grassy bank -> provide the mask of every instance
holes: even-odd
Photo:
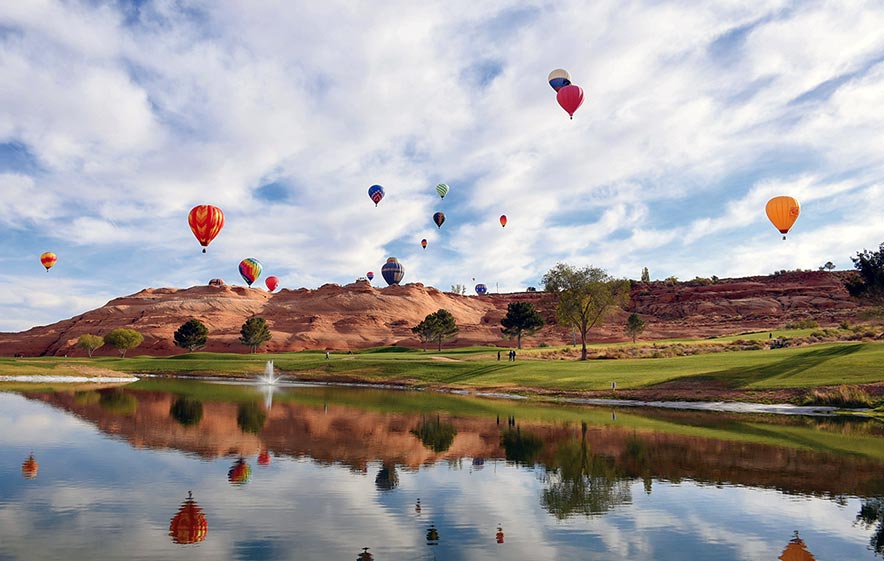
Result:
[[[141,373],[207,376],[252,376],[263,372],[266,361],[273,359],[277,372],[301,379],[329,381],[340,380],[398,383],[428,387],[458,387],[477,390],[576,392],[610,390],[614,381],[618,390],[647,389],[676,384],[685,387],[745,390],[809,389],[830,386],[870,384],[884,381],[884,342],[839,342],[787,348],[708,353],[658,358],[577,361],[548,359],[557,349],[533,349],[519,351],[516,362],[508,362],[505,350],[499,362],[497,356],[498,348],[477,347],[446,350],[439,352],[387,347],[345,354],[332,353],[327,361],[323,351],[273,354],[240,354],[192,353],[169,357],[136,356],[128,358],[0,358],[0,375],[80,375],[84,366],[136,374]]]

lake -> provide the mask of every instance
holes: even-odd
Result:
[[[322,386],[268,386],[169,379],[146,379],[121,387],[76,386],[58,391],[16,389],[0,393],[0,560],[208,559],[277,560],[565,560],[645,561],[677,560],[875,560],[884,553],[884,424],[875,420],[562,405],[422,392]]]

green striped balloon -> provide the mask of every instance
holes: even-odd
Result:
[[[444,198],[449,191],[449,187],[447,184],[441,183],[436,186],[436,191],[440,196],[440,197],[444,199]]]

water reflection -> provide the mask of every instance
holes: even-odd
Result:
[[[17,522],[0,527],[0,543],[9,544],[12,559],[27,558],[27,535],[50,535],[35,557],[53,558],[75,550],[70,559],[181,558],[181,544],[200,544],[186,551],[195,558],[289,559],[296,550],[299,558],[457,559],[496,560],[505,546],[507,559],[582,558],[640,561],[693,558],[791,560],[791,552],[812,550],[816,559],[873,560],[884,544],[884,432],[880,423],[675,412],[621,411],[614,425],[607,410],[364,390],[283,387],[276,393],[272,410],[263,407],[257,388],[195,383],[170,383],[167,390],[155,381],[110,392],[28,393],[25,398],[0,395],[0,458],[12,458],[0,471],[0,519]],[[42,469],[36,481],[24,481],[26,458],[30,449],[38,451]],[[103,541],[116,545],[106,553],[87,543],[85,528],[100,528]],[[193,490],[170,523],[168,496],[182,496],[181,488]],[[787,541],[797,527],[802,544]],[[666,549],[678,542],[679,556]]]
[[[799,535],[798,531],[795,531],[794,535],[778,559],[782,561],[816,561],[814,557],[807,549],[805,544]]]
[[[21,467],[21,472],[23,477],[30,480],[36,478],[39,469],[39,465],[34,456],[32,452],[28,457],[23,463]]]

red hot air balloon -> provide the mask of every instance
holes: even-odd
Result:
[[[206,537],[208,530],[208,526],[206,518],[201,507],[199,507],[189,491],[188,497],[179,509],[177,514],[171,519],[169,531],[169,535],[174,543],[187,545],[202,542]]]
[[[54,266],[57,261],[57,257],[55,253],[51,252],[46,252],[40,255],[40,260],[42,264],[48,273],[50,268]]]
[[[374,277],[374,273],[371,271],[370,271],[365,274],[370,283]]]
[[[275,291],[278,286],[279,282],[278,277],[274,276],[268,276],[265,280],[265,284],[270,292]]]
[[[499,219],[501,226],[504,227],[506,226],[508,220],[506,215],[501,215]]]
[[[556,95],[559,104],[571,117],[572,120],[574,112],[582,105],[584,98],[584,94],[581,87],[572,84],[563,87],[559,89]]]
[[[420,243],[421,243],[422,248],[425,250],[428,244],[428,243],[427,239],[422,239]]]
[[[271,461],[271,457],[270,453],[268,449],[265,449],[260,452],[258,456],[257,461],[259,465],[264,466],[270,465]]]
[[[218,234],[224,226],[224,215],[220,208],[210,205],[198,205],[191,209],[188,218],[189,225],[195,237],[203,247],[202,253],[206,253],[206,248],[209,244]]]

